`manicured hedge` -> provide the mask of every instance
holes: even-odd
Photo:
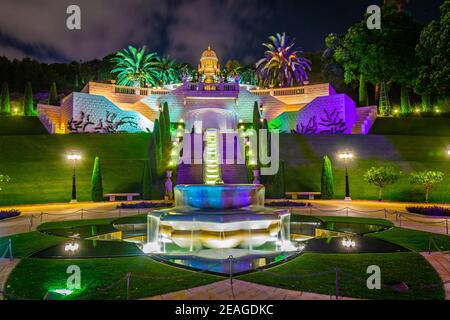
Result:
[[[431,206],[429,207],[407,207],[406,209],[408,212],[415,213],[428,216],[441,216],[450,217],[450,208],[441,207],[435,206]]]
[[[137,203],[122,203],[116,207],[118,208],[116,209],[137,209],[156,208],[162,208],[171,207],[173,203],[167,202],[139,202]]]
[[[0,220],[13,217],[18,216],[22,213],[18,210],[13,209],[13,210],[4,211],[0,211]]]

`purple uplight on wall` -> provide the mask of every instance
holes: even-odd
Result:
[[[329,96],[319,97],[314,100],[298,113],[296,124],[295,133],[302,134],[351,134],[353,126],[354,126],[357,120],[356,104],[347,94],[336,94]]]

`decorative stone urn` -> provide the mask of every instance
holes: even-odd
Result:
[[[257,168],[256,170],[253,170],[253,175],[254,177],[253,184],[258,184],[256,185],[260,184],[260,172]]]
[[[167,179],[165,183],[165,198],[168,200],[173,200],[173,184],[171,179],[172,177],[172,172],[171,170],[167,170],[166,175]]]

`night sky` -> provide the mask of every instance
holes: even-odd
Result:
[[[230,57],[247,63],[253,63],[265,51],[260,45],[272,34],[285,31],[296,40],[296,44],[306,51],[315,51],[323,49],[325,36],[332,32],[342,33],[350,26],[361,19],[370,4],[381,4],[383,0],[298,0],[294,1],[282,0],[84,0],[0,0],[0,54],[12,58],[30,57],[45,62],[65,62],[101,58],[130,44],[138,46],[145,45],[152,51],[157,51],[160,55],[167,54],[181,62],[188,62],[196,64],[202,51],[210,44],[217,52],[223,64]],[[439,16],[439,6],[445,0],[411,0],[406,8],[420,22],[425,24]],[[78,31],[69,31],[66,27],[66,7],[72,3],[81,6],[82,20],[82,29]]]

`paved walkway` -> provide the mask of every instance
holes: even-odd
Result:
[[[6,283],[7,280],[9,275],[18,263],[19,263],[20,259],[14,259],[11,261],[8,259],[0,259],[0,300],[4,299],[2,292],[4,291]]]
[[[324,295],[312,293],[288,290],[256,284],[239,280],[233,280],[233,287],[228,279],[203,286],[156,296],[145,299],[143,300],[335,300],[335,296]],[[339,298],[339,300],[357,300],[355,299],[347,298]]]
[[[445,296],[446,300],[450,300],[450,256],[449,252],[432,252],[430,255],[427,251],[426,253],[420,253],[434,268],[438,273],[441,279],[445,285]]]

